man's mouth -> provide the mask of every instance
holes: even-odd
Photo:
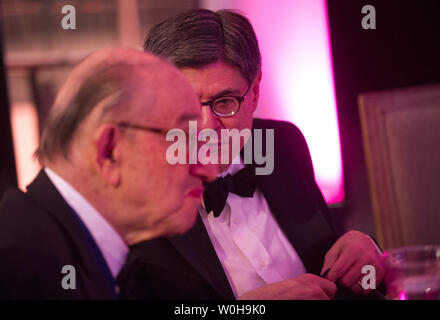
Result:
[[[204,191],[204,187],[195,187],[197,188],[193,188],[188,191],[187,196],[190,197],[198,198],[198,199],[202,196]]]

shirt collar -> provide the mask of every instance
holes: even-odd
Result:
[[[232,161],[232,162],[228,168],[228,169],[219,174],[218,173],[218,177],[224,177],[228,174],[233,175],[243,168],[245,167],[240,156],[240,154],[238,154]]]
[[[228,174],[233,175],[243,168],[245,167],[240,156],[240,154],[238,154],[232,161],[230,165],[226,170],[222,172],[217,175],[218,178],[223,178],[228,175]],[[208,215],[212,215],[212,219],[213,218],[213,212],[206,212],[206,208],[205,206],[203,196],[202,199],[201,206]],[[222,214],[220,217],[222,216],[226,216]]]
[[[128,252],[127,246],[121,237],[107,220],[74,188],[66,181],[51,169],[46,167],[44,170],[49,178],[66,202],[75,212],[87,228],[100,250],[114,278],[116,278],[124,263]]]

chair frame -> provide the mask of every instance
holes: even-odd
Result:
[[[399,214],[399,206],[394,189],[394,181],[385,121],[387,114],[423,107],[440,106],[440,84],[398,89],[387,91],[360,94],[358,98],[364,150],[366,158],[371,197],[378,240],[383,249],[387,249],[406,245],[402,229],[401,220]]]

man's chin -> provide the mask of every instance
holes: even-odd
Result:
[[[195,224],[198,214],[198,212],[199,204],[196,206],[191,206],[191,210],[190,208],[183,216],[187,217],[186,218],[185,220],[181,222],[180,227],[181,227],[180,230],[179,234],[183,234],[189,231]]]
[[[198,213],[198,209],[200,205],[200,201],[192,198],[191,203],[185,203],[185,204],[173,218],[175,220],[170,222],[172,225],[172,231],[169,227],[169,231],[166,236],[181,235],[189,231],[194,225],[196,221]]]

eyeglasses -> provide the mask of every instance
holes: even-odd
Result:
[[[167,131],[168,130],[163,129],[148,127],[143,126],[135,124],[127,123],[129,122],[125,122],[121,121],[123,122],[116,122],[115,124],[121,127],[134,129],[139,130],[149,131],[161,134],[162,135],[166,135]]]
[[[230,117],[236,114],[239,110],[242,102],[244,101],[251,86],[251,83],[247,89],[243,96],[225,96],[221,97],[205,102],[201,103],[202,106],[210,106],[211,110],[216,116],[224,118],[226,117]]]

